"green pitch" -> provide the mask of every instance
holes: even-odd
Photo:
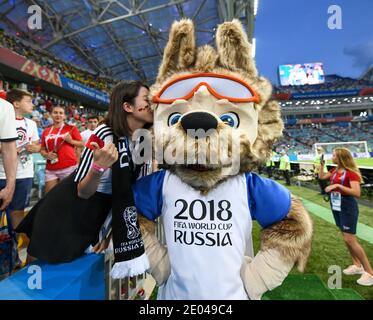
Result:
[[[348,276],[341,274],[342,278],[342,289],[328,289],[328,282],[332,274],[328,273],[329,266],[339,266],[341,270],[351,264],[351,259],[340,232],[334,224],[330,223],[311,213],[311,217],[314,225],[314,234],[313,238],[312,251],[305,270],[304,274],[299,273],[295,267],[281,286],[263,296],[263,300],[361,300],[359,299],[373,300],[373,287],[364,287],[357,284],[358,275]],[[325,208],[329,209],[330,205],[315,191],[303,187],[293,186],[287,187],[293,194],[303,198]],[[372,209],[367,206],[359,205],[359,222],[371,227],[373,227],[373,220]],[[254,221],[253,228],[253,239],[255,252],[259,251],[260,241],[260,226]],[[359,243],[363,246],[371,263],[373,263],[373,244],[359,238]],[[153,293],[151,299],[156,299],[157,287]]]
[[[262,299],[265,300],[364,300],[364,298],[353,289],[329,289],[317,275],[311,274],[300,275],[290,274],[286,279],[281,286],[265,294]]]
[[[358,158],[360,159],[355,159],[355,160],[358,165],[358,166],[369,167],[373,168],[373,158]],[[298,162],[304,162],[313,163],[313,161],[309,161],[307,160],[305,161],[295,161]],[[329,160],[328,159],[327,164],[332,164],[331,160]]]
[[[363,158],[359,159],[355,159],[355,160],[359,166],[361,166],[372,167],[373,169],[373,158]]]
[[[324,220],[310,213],[314,224],[314,234],[311,254],[305,271],[305,275],[309,274],[313,274],[318,276],[326,286],[331,275],[328,271],[329,266],[336,265],[344,268],[351,264],[351,259],[343,240],[340,232],[335,225]],[[359,276],[352,276],[342,275],[342,289],[350,289],[356,292],[366,300],[373,300],[373,287],[364,287],[355,283]],[[287,188],[295,195],[319,205],[325,208],[330,209],[329,203],[325,202],[322,197],[318,192],[306,188],[293,185]],[[363,205],[359,205],[359,222],[371,227],[373,227],[373,221],[372,208]],[[360,244],[362,245],[371,263],[373,263],[373,244],[363,240],[359,239]],[[254,233],[257,237],[254,242],[259,250],[258,240],[259,228],[255,222],[254,227]],[[339,294],[338,298],[347,297],[347,291],[333,290],[334,295]],[[301,275],[294,269],[291,274]]]

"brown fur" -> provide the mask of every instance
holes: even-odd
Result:
[[[258,113],[258,126],[257,137],[251,144],[246,133],[240,131],[240,172],[251,171],[264,162],[271,156],[272,145],[281,137],[284,126],[281,117],[279,104],[271,99],[272,87],[269,81],[258,75],[251,53],[251,47],[244,30],[239,21],[226,22],[218,27],[216,35],[216,49],[206,45],[196,49],[193,24],[191,20],[182,20],[173,24],[170,33],[169,41],[166,47],[156,83],[150,88],[150,97],[155,95],[165,83],[183,75],[201,72],[211,72],[233,76],[241,79],[250,85],[258,94],[261,101],[253,106]],[[285,259],[292,262],[297,262],[299,270],[304,270],[311,249],[312,227],[312,221],[299,200],[292,198],[292,205],[287,217],[282,221],[264,229],[261,234],[261,246],[262,250],[273,248],[280,251]],[[224,180],[228,178],[223,172],[223,167],[208,172],[197,172],[178,165],[170,165],[166,163],[161,166],[170,170],[177,175],[186,183],[206,194]],[[166,145],[175,145],[183,143],[181,138],[186,134],[178,125],[163,130],[170,136],[164,141]],[[153,108],[157,112],[157,104]],[[225,128],[219,128],[219,132]]]
[[[206,45],[197,49],[197,56],[195,65],[195,69],[200,72],[212,72],[214,69],[217,63],[219,57],[215,49],[210,46]]]
[[[261,231],[261,250],[267,250],[273,248],[280,251],[285,260],[296,262],[298,266],[298,271],[304,271],[308,257],[311,251],[311,246],[313,227],[312,221],[307,212],[304,208],[300,200],[292,196],[292,203],[290,211],[285,219],[282,221],[266,228]]]
[[[272,100],[265,104],[259,113],[259,117],[258,136],[252,148],[244,136],[242,137],[241,148],[241,172],[251,171],[257,168],[261,164],[263,163],[270,157],[273,144],[281,137],[284,126],[280,114],[280,108],[277,102]]]
[[[251,47],[239,21],[226,22],[218,27],[216,36],[217,50],[207,45],[195,49],[194,37],[190,33],[194,32],[193,22],[185,19],[178,22],[174,22],[170,31],[169,41],[166,47],[163,59],[156,82],[150,89],[150,97],[154,96],[165,83],[185,74],[197,72],[213,72],[235,76],[249,83],[260,96],[261,102],[255,105],[259,112],[259,120],[257,141],[250,147],[249,143],[242,136],[241,161],[241,172],[255,169],[267,160],[270,156],[273,143],[282,136],[283,124],[278,103],[270,99],[272,92],[272,87],[269,81],[262,77],[258,76],[251,54]],[[207,179],[204,191],[207,191],[214,186],[216,179]],[[181,52],[188,52],[186,63]],[[154,110],[158,107],[153,105]]]
[[[252,49],[251,45],[248,41],[241,24],[238,20],[232,20],[234,21],[222,24],[218,27],[216,35],[216,42],[218,50],[220,66],[230,70],[242,70],[250,77],[257,77],[257,71],[251,55],[252,53]]]
[[[142,234],[151,233],[149,234],[154,234],[155,232],[156,223],[152,221],[151,221],[140,214],[138,214],[138,220],[140,227],[140,229]]]
[[[195,43],[194,26],[192,21],[188,19],[183,19],[180,21],[176,22],[175,21],[171,27],[169,40],[165,48],[163,58],[163,62],[160,67],[157,79],[157,83],[163,81],[168,74],[169,73],[173,73],[177,70],[182,70],[190,66],[194,62],[195,56]]]

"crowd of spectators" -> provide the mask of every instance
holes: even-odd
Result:
[[[64,121],[67,125],[76,127],[80,133],[84,133],[90,127],[88,123],[93,116],[96,116],[97,123],[103,121],[106,112],[81,106],[79,104],[51,94],[42,92],[36,88],[28,85],[28,92],[30,92],[32,96],[33,111],[25,117],[33,120],[36,124],[38,137],[42,140],[43,131],[53,125],[52,112],[54,107],[58,106],[62,108],[66,117]],[[39,189],[39,197],[41,196],[44,185],[45,173],[45,160],[39,153],[33,154],[35,169],[34,185]],[[7,81],[3,84],[7,91],[17,87],[16,83],[11,83]]]
[[[276,144],[276,148],[280,150],[285,149],[287,150],[289,155],[310,154],[314,153],[313,147],[315,143],[343,142],[360,141],[367,141],[368,147],[368,151],[373,151],[373,127],[370,122],[354,122],[356,123],[324,124],[320,125],[316,124],[306,125],[300,125],[286,126],[283,134],[283,138]],[[361,145],[353,145],[354,152],[364,152]]]
[[[0,45],[5,47],[43,66],[45,66],[54,71],[62,74],[68,78],[79,82],[89,87],[102,91],[109,92],[115,84],[111,79],[94,74],[65,62],[55,57],[55,56],[44,50],[43,51],[35,49],[19,37],[10,35],[4,32],[4,30],[0,29]]]
[[[57,105],[61,106],[65,109],[66,115],[66,122],[67,124],[76,126],[80,131],[86,130],[86,122],[88,117],[92,115],[98,115],[100,120],[102,120],[104,116],[104,112],[101,112],[95,109],[91,109],[86,107],[78,106],[74,103],[54,98],[47,95],[41,94],[33,98],[34,110],[32,114],[32,118],[37,124],[39,129],[41,130],[51,125],[52,121],[50,115],[52,108]]]
[[[331,76],[327,77],[326,82],[319,84],[308,85],[292,86],[275,86],[273,91],[275,94],[280,93],[302,93],[322,91],[334,91],[351,90],[355,89],[358,90],[373,85],[368,80],[360,79],[345,78],[338,76]]]
[[[65,110],[66,116],[66,122],[67,124],[76,126],[80,131],[86,130],[87,118],[93,115],[98,115],[99,121],[104,120],[105,112],[100,110],[82,106],[77,103],[49,93],[41,92],[38,87],[28,86],[27,91],[31,93],[33,97],[32,100],[34,107],[33,113],[28,117],[36,122],[40,138],[42,130],[52,125],[51,112],[54,106],[60,106]],[[7,91],[14,87],[18,86],[14,83],[7,82],[3,84],[7,87]]]

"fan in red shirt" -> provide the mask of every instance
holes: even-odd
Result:
[[[325,180],[330,178],[330,185],[324,189],[330,196],[330,203],[335,222],[342,233],[345,243],[351,256],[353,264],[342,271],[347,275],[354,275],[358,274],[362,276],[357,281],[358,285],[369,286],[373,286],[373,270],[366,254],[363,248],[360,244],[356,236],[356,230],[358,221],[359,209],[356,198],[359,198],[361,193],[360,184],[362,180],[360,172],[349,150],[345,148],[334,148],[332,160],[337,167],[324,174],[324,160],[321,161],[321,168],[319,171],[319,178]]]
[[[60,106],[54,106],[51,114],[53,121],[53,125],[45,129],[42,134],[41,141],[41,155],[47,159],[46,171],[45,182],[46,180],[45,192],[47,192],[55,186],[58,182],[72,173],[76,169],[78,162],[75,150],[75,148],[82,148],[83,146],[82,138],[78,129],[74,126],[69,125],[65,123],[66,114],[64,108]]]

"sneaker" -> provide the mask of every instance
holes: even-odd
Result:
[[[373,284],[373,276],[370,274],[366,272],[364,272],[360,278],[357,281],[358,284],[364,286],[372,286]]]
[[[345,275],[349,275],[364,274],[364,269],[361,265],[361,267],[357,267],[356,265],[350,265],[349,267],[343,270],[343,272]]]

